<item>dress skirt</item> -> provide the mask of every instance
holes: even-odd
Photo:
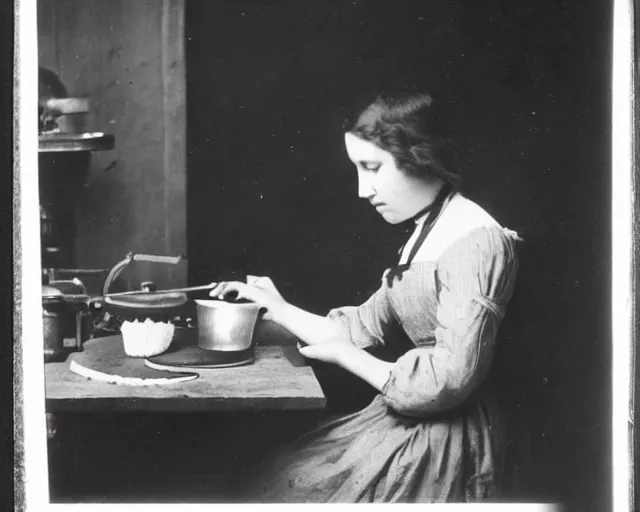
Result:
[[[495,448],[504,446],[502,423],[498,408],[489,393],[480,393],[459,408],[427,418],[413,418],[399,415],[387,406],[381,395],[377,395],[369,405],[361,411],[330,422],[301,437],[269,467],[265,467],[248,498],[252,501],[267,503],[364,503],[473,502],[489,500],[499,495],[503,455]]]
[[[388,381],[369,405],[359,412],[331,422],[302,437],[260,473],[254,501],[273,503],[290,502],[304,503],[325,502],[359,503],[383,502],[472,502],[494,500],[500,498],[504,473],[504,455],[508,440],[492,382],[491,370],[498,329],[513,291],[518,265],[515,249],[516,235],[494,224],[467,230],[432,260],[417,261],[390,269],[383,275],[379,289],[362,305],[337,308],[328,315],[341,330],[341,335],[363,350],[383,348],[396,353]],[[464,198],[456,196],[442,212],[442,230],[435,226],[432,235],[447,233],[475,211]]]

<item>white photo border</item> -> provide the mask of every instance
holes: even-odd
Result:
[[[38,188],[37,172],[38,160],[36,116],[34,111],[37,95],[37,64],[38,60],[36,0],[14,0],[15,9],[14,150],[14,193],[20,197],[14,200],[14,218],[15,234],[14,273],[16,279],[14,321],[14,368],[16,372],[14,398],[23,402],[15,404],[16,476],[14,497],[17,507],[35,511],[76,509],[89,510],[152,510],[156,512],[168,510],[208,510],[211,505],[157,504],[135,505],[66,505],[49,503],[44,388],[44,366],[42,352],[42,319],[40,315],[29,315],[29,322],[23,322],[21,311],[36,311],[41,308]],[[613,511],[630,511],[633,500],[633,358],[634,275],[633,271],[634,187],[634,134],[633,102],[634,92],[634,2],[630,0],[614,0],[614,45],[612,91],[612,225],[613,245],[612,264],[613,436],[612,442],[613,470]],[[491,504],[479,505],[442,506],[443,510],[559,510],[558,506],[538,505]],[[234,508],[247,509],[250,505],[227,505]],[[429,510],[439,511],[441,506],[432,506]]]

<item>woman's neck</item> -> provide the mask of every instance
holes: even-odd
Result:
[[[420,203],[425,205],[409,218],[417,224],[423,222],[434,204],[438,199],[446,184],[441,180],[434,180],[434,182],[424,189],[424,200]]]

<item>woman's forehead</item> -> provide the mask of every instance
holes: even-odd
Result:
[[[351,133],[345,133],[345,141],[346,149],[350,159],[354,161],[374,161],[385,160],[392,155],[370,142],[360,138]]]

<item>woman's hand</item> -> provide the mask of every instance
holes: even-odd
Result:
[[[234,281],[230,282],[222,282],[210,291],[209,295],[213,297],[225,298],[228,294],[236,293],[238,299],[245,299],[255,303],[267,310],[263,318],[274,322],[281,326],[306,344],[311,345],[344,336],[348,337],[348,331],[345,335],[345,328],[335,320],[308,312],[285,301],[270,278],[249,275],[246,283]]]
[[[210,291],[209,295],[223,299],[231,293],[236,293],[238,299],[243,299],[251,301],[266,309],[264,320],[274,320],[274,313],[283,308],[287,303],[279,292],[270,278],[248,275],[246,283],[236,281],[224,282],[219,283],[215,288]]]
[[[357,347],[348,339],[344,337],[334,337],[316,344],[299,347],[299,352],[305,357],[337,365],[366,381],[376,389],[382,391],[395,364],[387,362],[376,358],[364,350]]]
[[[344,360],[349,353],[357,349],[350,340],[343,338],[334,338],[304,346],[298,346],[299,351],[304,357],[342,366]]]

